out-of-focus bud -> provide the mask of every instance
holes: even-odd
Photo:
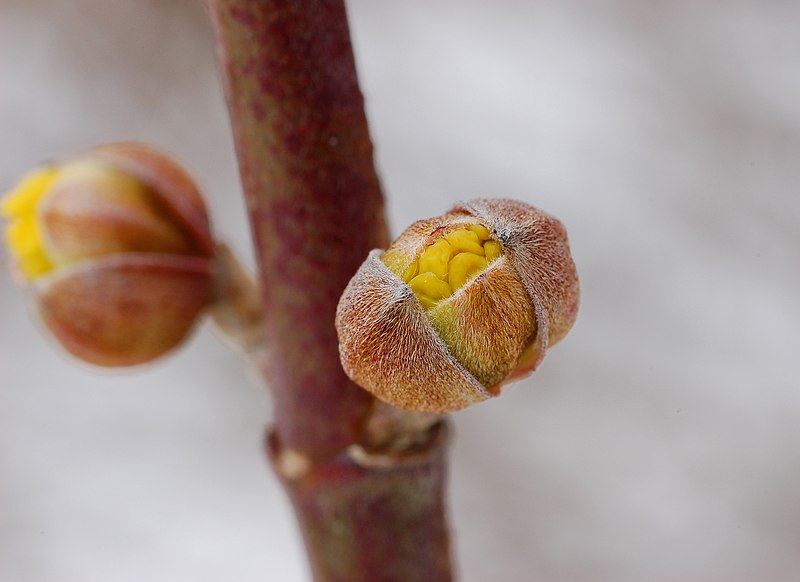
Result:
[[[480,199],[458,205],[444,216],[415,222],[385,252],[373,250],[346,288],[339,303],[336,320],[342,365],[351,379],[383,401],[405,409],[429,412],[452,412],[499,394],[501,386],[534,370],[548,348],[564,337],[576,318],[579,299],[578,279],[564,228],[558,220],[529,205],[509,199]]]
[[[22,279],[30,282],[43,321],[70,353],[90,363],[106,366],[128,366],[153,360],[176,346],[187,336],[198,316],[212,300],[214,283],[213,270],[214,245],[205,204],[195,184],[184,170],[164,154],[142,144],[126,143],[97,147],[64,162],[36,170],[24,178],[3,201],[0,210],[9,223],[4,235]]]

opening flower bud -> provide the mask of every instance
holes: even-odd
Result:
[[[211,299],[213,283],[212,268],[214,246],[204,201],[190,176],[168,156],[141,144],[127,143],[102,146],[60,163],[36,170],[24,177],[2,202],[0,210],[9,223],[4,234],[21,278],[30,283],[44,322],[69,352],[91,363],[108,366],[132,365],[155,359],[181,342]]]
[[[336,320],[342,365],[350,378],[379,398],[401,408],[431,412],[452,412],[499,394],[501,386],[534,370],[548,348],[562,338],[575,320],[578,304],[578,280],[563,226],[557,220],[531,206],[517,201],[481,199],[459,205],[441,217],[419,221],[406,230],[386,251],[373,251],[345,289],[338,307]]]

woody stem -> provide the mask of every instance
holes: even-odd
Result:
[[[268,447],[269,455],[296,509],[315,580],[449,580],[451,576],[443,500],[447,427],[387,411],[344,375],[339,361],[334,319],[338,297],[371,248],[387,246],[387,233],[381,192],[357,77],[343,0],[208,0],[217,39],[217,53],[223,79],[259,267],[265,349],[258,364],[274,397],[275,420]]]

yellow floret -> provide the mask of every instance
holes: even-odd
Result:
[[[417,275],[419,270],[418,266],[418,262],[419,261],[415,260],[406,268],[402,275],[402,279],[407,283]]]
[[[452,247],[454,253],[467,252],[473,253],[477,255],[484,256],[484,251],[481,242],[475,232],[465,229],[460,229],[447,234],[447,240]]]
[[[471,253],[459,253],[449,263],[448,281],[452,290],[456,290],[487,268],[488,264],[485,258]]]
[[[502,253],[502,248],[500,243],[496,241],[489,240],[484,243],[484,249],[487,262],[491,263],[493,261],[499,257]]]
[[[488,265],[502,255],[502,247],[499,241],[492,240],[490,231],[483,225],[475,223],[463,226],[445,235],[423,249],[418,258],[409,262],[410,257],[398,248],[391,248],[384,253],[382,259],[389,269],[404,280],[415,293],[426,310],[430,310],[469,282],[486,269]]]
[[[417,296],[425,308],[429,309],[437,304],[441,300],[449,297],[452,293],[450,286],[433,273],[429,272],[425,272],[413,278],[408,284]]]
[[[44,168],[35,171],[24,177],[2,202],[0,209],[4,218],[10,221],[5,232],[5,240],[16,260],[22,273],[29,278],[34,278],[50,271],[54,267],[43,245],[37,215],[38,207],[42,199],[47,193],[57,173],[56,168]]]
[[[472,224],[467,227],[470,231],[475,233],[481,241],[488,241],[490,238],[490,234],[488,229],[484,226],[480,224]]]
[[[48,167],[38,169],[24,176],[14,189],[9,192],[0,205],[0,210],[6,219],[20,219],[29,217],[34,215],[37,205],[50,186],[57,172],[55,168]]]
[[[441,239],[429,246],[422,254],[419,259],[419,272],[422,273],[430,272],[442,278],[446,277],[448,270],[448,264],[453,254],[453,250],[447,240]]]

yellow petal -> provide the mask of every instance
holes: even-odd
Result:
[[[486,258],[470,253],[466,252],[457,254],[450,262],[449,267],[448,280],[453,291],[459,289],[468,281],[484,270],[485,270],[488,264]]]
[[[18,266],[26,278],[31,279],[35,278],[50,272],[54,266],[47,254],[42,247],[38,247],[27,253],[18,256]]]
[[[57,173],[56,169],[52,167],[36,169],[24,176],[19,183],[2,201],[0,205],[0,210],[7,219],[32,217],[35,213],[37,205],[49,188]]]
[[[21,272],[28,278],[34,278],[50,271],[53,266],[48,254],[45,250],[42,241],[38,219],[38,211],[41,201],[49,192],[57,173],[56,169],[49,167],[34,171],[25,176],[3,201],[0,209],[5,217],[11,221],[4,233],[5,241],[12,253]]]
[[[419,270],[418,265],[418,261],[415,260],[406,268],[402,275],[403,280],[408,283],[417,275]]]
[[[419,269],[420,273],[430,272],[440,277],[446,276],[448,271],[448,263],[453,253],[453,250],[447,240],[442,239],[429,246],[421,255],[419,261]]]
[[[467,227],[470,231],[475,232],[478,237],[481,241],[486,241],[490,239],[490,234],[488,229],[484,226],[480,224],[472,224]]]
[[[6,228],[5,235],[6,242],[11,249],[17,254],[23,254],[39,246],[40,246],[39,234],[34,220],[18,220],[13,222]]]
[[[483,248],[477,234],[471,230],[459,229],[447,235],[447,240],[453,248],[454,255],[461,252],[468,252],[483,256],[484,252]]]
[[[496,259],[502,254],[502,245],[497,241],[489,240],[484,243],[483,247],[486,255],[487,262],[491,263]]]
[[[433,273],[429,272],[425,272],[413,278],[408,284],[426,308],[431,308],[439,301],[448,297],[452,294],[450,286],[445,282],[440,279]]]

